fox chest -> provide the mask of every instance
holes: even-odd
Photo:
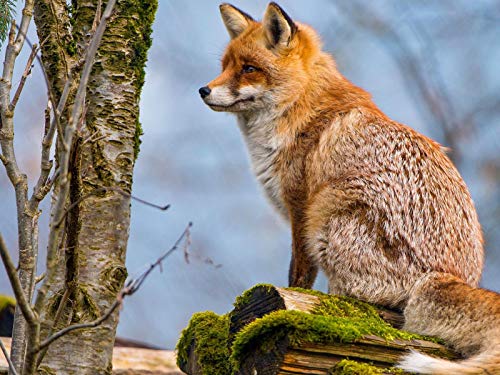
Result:
[[[256,131],[247,131],[247,129],[242,129],[250,157],[253,172],[257,180],[263,189],[265,195],[272,205],[285,220],[288,220],[288,212],[283,197],[282,175],[279,162],[280,154],[279,142],[270,135],[267,134],[262,127]]]
[[[272,205],[285,220],[288,220],[288,212],[283,197],[283,192],[284,188],[282,185],[283,179],[279,169],[278,158],[278,150],[268,147],[253,145],[249,149],[252,165],[252,169],[266,196]]]

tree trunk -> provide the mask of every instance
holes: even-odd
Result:
[[[57,282],[53,284],[43,316],[42,336],[50,329],[58,308],[63,312],[57,324],[58,328],[74,323],[92,320],[102,315],[114,301],[126,278],[125,259],[130,219],[130,197],[133,169],[138,147],[140,131],[138,103],[143,82],[146,54],[151,42],[150,38],[151,28],[158,0],[119,0],[102,39],[88,84],[85,117],[73,143],[70,162],[70,191],[68,204],[81,201],[67,214],[64,237],[61,247]],[[40,40],[49,38],[42,50],[44,63],[55,94],[59,97],[68,70],[77,69],[94,22],[98,1],[74,1],[71,15],[64,1],[40,0],[35,9],[35,19]],[[40,368],[43,374],[111,374],[112,352],[118,316],[117,311],[99,327],[65,335],[50,346]],[[61,298],[65,291],[69,298]]]

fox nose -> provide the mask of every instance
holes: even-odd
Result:
[[[207,86],[203,87],[202,86],[199,90],[200,96],[203,98],[207,97],[211,92],[211,89]]]

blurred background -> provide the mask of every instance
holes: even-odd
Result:
[[[200,99],[197,90],[220,73],[220,57],[229,38],[219,16],[218,1],[186,1],[160,0],[141,103],[141,120],[145,132],[135,170],[133,191],[136,196],[161,204],[172,203],[170,211],[161,212],[133,202],[127,265],[131,277],[141,271],[173,243],[189,221],[193,221],[190,264],[185,264],[181,251],[165,261],[162,273],[156,271],[137,294],[126,300],[120,318],[118,335],[173,349],[181,330],[195,311],[212,310],[218,313],[228,312],[235,297],[256,283],[286,285],[291,243],[289,230],[267,203],[251,173],[247,154],[234,118],[228,114],[212,112]],[[293,19],[312,25],[322,36],[326,50],[335,55],[340,71],[356,84],[371,92],[377,105],[393,119],[407,124],[451,149],[450,155],[466,181],[476,204],[485,235],[487,254],[482,286],[500,292],[500,232],[497,228],[500,216],[500,2],[496,0],[399,1],[323,0],[304,1],[283,0],[279,2]],[[46,96],[39,65],[35,67],[16,112],[16,143],[18,159],[29,176],[32,186],[37,175]],[[17,247],[17,235],[14,194],[4,170],[0,167],[0,229],[12,250]],[[234,0],[234,4],[258,19],[263,13],[268,2]],[[45,202],[40,231],[43,252],[47,229],[48,202]],[[0,293],[11,293],[5,271],[0,268]],[[21,75],[28,52],[26,47],[18,65],[17,77]],[[315,287],[326,291],[326,281],[321,277]],[[39,262],[41,270],[45,262],[43,253]],[[33,26],[29,37],[36,42]]]

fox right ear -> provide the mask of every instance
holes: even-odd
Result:
[[[232,5],[225,3],[220,5],[220,12],[224,23],[226,27],[231,38],[232,39],[236,38],[239,35],[249,26],[250,22],[255,21],[251,16]]]
[[[297,26],[290,17],[279,5],[272,1],[268,6],[264,15],[263,22],[265,32],[269,43],[272,48],[277,48],[286,47],[294,36],[297,31]]]

